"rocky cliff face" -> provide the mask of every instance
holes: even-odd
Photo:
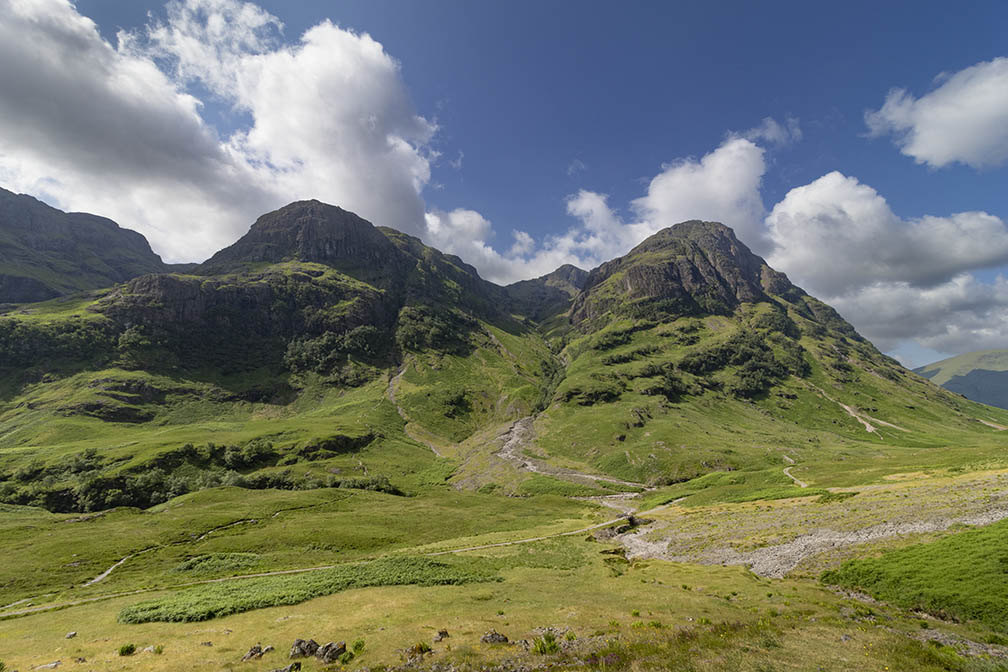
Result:
[[[571,311],[571,322],[583,328],[607,312],[630,315],[658,311],[672,314],[731,313],[740,303],[766,300],[769,294],[782,294],[796,289],[782,273],[776,272],[738,240],[730,228],[715,222],[688,221],[663,230],[644,241],[624,256],[603,264],[589,274],[582,292],[575,297]]]
[[[84,213],[66,213],[51,207],[29,196],[15,194],[0,188],[0,304],[39,301],[77,291],[107,287],[147,273],[161,273],[170,270],[151,249],[146,239],[140,234],[120,227],[109,219]]]

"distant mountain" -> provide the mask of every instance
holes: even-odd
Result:
[[[971,400],[997,407],[1008,409],[1008,350],[990,350],[968,353],[943,360],[915,369],[916,373],[953,392],[961,394]]]
[[[148,273],[162,273],[187,267],[166,265],[151,249],[146,239],[137,232],[122,228],[109,219],[85,213],[67,213],[51,207],[31,197],[0,189],[0,303],[38,302],[78,291],[102,288]]]
[[[513,283],[505,288],[514,303],[517,311],[528,316],[537,322],[567,312],[573,299],[583,287],[588,277],[588,272],[566,263],[550,273],[537,278]]]

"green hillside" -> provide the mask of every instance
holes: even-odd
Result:
[[[330,205],[303,200],[262,216],[242,239],[187,274],[144,275],[94,292],[16,306],[0,316],[0,590],[0,659],[21,669],[80,656],[99,669],[167,669],[172,665],[232,668],[254,642],[288,645],[294,636],[365,641],[344,666],[452,664],[467,670],[500,663],[503,669],[634,669],[788,669],[811,656],[822,669],[983,669],[955,648],[937,649],[915,638],[919,620],[898,604],[885,613],[887,628],[872,628],[863,607],[825,589],[816,581],[819,571],[860,554],[1008,515],[1008,460],[1002,448],[1008,413],[969,401],[911,373],[879,352],[834,311],[764,264],[719,223],[689,221],[658,233],[627,254],[586,274],[572,267],[506,288],[486,282],[464,261]],[[1000,630],[981,620],[953,628],[974,642]],[[479,640],[491,628],[530,644],[496,648]],[[824,520],[854,541],[808,541]],[[436,639],[434,658],[423,650],[442,627],[451,631],[450,647]],[[826,657],[843,635],[854,638],[850,652]],[[791,563],[777,545],[813,548]],[[274,652],[264,670],[286,666],[286,650]],[[117,647],[130,643],[153,651],[120,656]],[[334,669],[307,658],[304,670]]]
[[[1008,350],[990,350],[963,354],[913,370],[917,373],[951,391],[978,402],[1001,408],[1008,408]]]

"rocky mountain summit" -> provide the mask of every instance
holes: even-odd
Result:
[[[643,310],[657,310],[672,314],[728,314],[742,303],[764,300],[771,294],[782,294],[796,289],[783,273],[776,272],[737,239],[730,228],[715,222],[687,221],[660,231],[639,244],[626,255],[603,264],[589,273],[571,311],[571,321],[581,326],[611,311],[632,315]]]

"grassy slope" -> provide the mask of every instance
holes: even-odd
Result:
[[[610,335],[635,328],[631,321],[616,323],[604,330],[569,342],[563,354],[571,362],[552,404],[537,420],[537,448],[561,465],[572,465],[630,480],[659,484],[688,480],[713,471],[742,471],[731,479],[709,478],[697,487],[669,491],[682,494],[701,489],[723,493],[726,498],[793,494],[793,483],[782,471],[794,459],[793,474],[815,486],[850,485],[874,481],[889,473],[969,464],[969,468],[1006,464],[999,446],[999,431],[981,424],[977,419],[1004,423],[1005,412],[954,396],[897,367],[864,346],[829,334],[812,338],[806,330],[801,340],[810,369],[808,377],[789,376],[765,394],[750,400],[736,398],[726,392],[701,388],[706,381],[684,376],[692,389],[676,401],[641,393],[661,380],[659,376],[641,376],[688,353],[723,342],[752,318],[745,310],[731,317],[686,318],[633,332],[626,343],[600,349]],[[564,402],[563,393],[600,387],[614,389],[619,398],[585,405],[578,396]],[[737,372],[730,366],[711,377],[730,387]],[[872,432],[843,408],[844,403],[865,416],[877,431]],[[835,348],[842,348],[850,370],[836,370]],[[685,331],[693,334],[697,343],[681,338]],[[792,310],[791,317],[800,325],[805,321]]]
[[[139,601],[137,597],[127,597],[0,623],[8,641],[19,643],[16,649],[2,646],[0,653],[12,668],[24,669],[52,660],[85,657],[92,669],[149,670],[203,665],[222,669],[238,668],[241,655],[256,641],[278,647],[254,669],[269,669],[286,664],[286,648],[295,637],[365,642],[352,667],[369,667],[400,662],[401,651],[419,641],[429,642],[438,629],[447,629],[451,638],[437,645],[431,662],[478,666],[485,661],[516,657],[527,664],[556,664],[559,668],[580,667],[573,660],[595,660],[586,669],[665,669],[720,670],[873,669],[964,670],[998,669],[962,658],[948,648],[924,645],[905,636],[919,630],[916,620],[882,607],[867,609],[810,583],[761,580],[737,568],[706,568],[670,563],[627,563],[599,552],[607,548],[579,539],[545,542],[535,548],[504,548],[469,557],[468,562],[497,569],[504,582],[441,587],[395,586],[349,590],[293,606],[262,609],[199,624],[155,623],[128,625],[115,622],[120,610]],[[560,637],[562,651],[545,656],[523,652],[520,647],[482,645],[478,639],[492,628],[516,640],[534,638],[534,628],[553,627],[573,635]],[[115,654],[120,645],[163,646],[163,656],[142,652],[124,659]],[[306,659],[303,670],[321,670],[318,661]],[[79,632],[74,640],[63,639],[70,629]],[[883,618],[888,628],[871,627]]]
[[[825,582],[866,592],[877,598],[910,610],[920,610],[945,618],[978,620],[1001,632],[1008,632],[1008,586],[1004,579],[1008,566],[1008,520],[985,527],[957,533],[936,541],[891,551],[878,557],[852,560],[834,570],[827,571],[822,577]]]

